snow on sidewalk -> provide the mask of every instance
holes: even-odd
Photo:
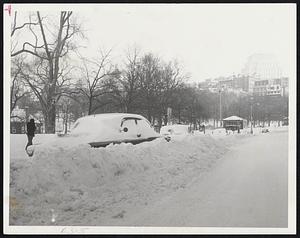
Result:
[[[63,144],[63,140],[57,139],[57,143],[46,143],[39,146],[33,157],[29,158],[25,155],[24,151],[11,149],[10,190],[10,225],[113,225],[111,219],[116,221],[126,216],[127,211],[134,211],[163,197],[185,187],[196,177],[210,170],[217,161],[228,149],[229,145],[249,135],[237,135],[224,138],[214,138],[208,135],[188,136],[175,139],[170,142],[161,139],[136,145],[128,144],[110,145],[105,148],[92,148],[86,144],[69,145]],[[10,140],[16,144],[23,144],[17,140],[24,140],[24,137],[12,135]],[[34,140],[39,143],[38,137]],[[53,140],[53,136],[49,141]],[[44,138],[44,142],[48,141]]]

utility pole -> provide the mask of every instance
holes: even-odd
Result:
[[[222,104],[221,93],[222,91],[220,87],[219,92],[219,108],[220,122],[220,127],[222,127]]]
[[[250,113],[251,115],[250,114],[251,128],[250,133],[253,134],[253,96],[251,96],[250,107],[251,111]]]

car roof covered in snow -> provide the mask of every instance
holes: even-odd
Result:
[[[95,119],[98,120],[103,120],[120,119],[126,117],[134,117],[144,119],[146,119],[142,116],[137,114],[125,113],[104,113],[100,114],[95,114],[82,117],[77,120],[82,120],[86,119],[91,120]]]
[[[124,118],[137,118],[146,120],[147,119],[142,116],[137,114],[125,113],[104,113],[102,114],[97,114],[85,116],[78,119],[77,120],[74,124],[73,131],[72,129],[73,133],[76,132],[81,131],[82,128],[84,132],[85,131],[89,131],[92,132],[95,130],[99,129],[104,126],[107,127],[120,127],[121,120]],[[78,125],[80,125],[80,129],[79,130]]]
[[[158,134],[151,128],[150,124],[147,119],[142,116],[137,114],[123,113],[105,113],[103,114],[99,114],[91,115],[79,118],[75,123],[72,129],[70,134],[74,136],[79,135],[84,136],[91,141],[99,142],[100,141],[109,141],[118,140],[122,137],[126,138],[126,134],[120,132],[122,124],[122,119],[129,118],[127,119],[137,118],[145,122],[144,126],[140,127],[142,135],[145,137],[154,137]]]

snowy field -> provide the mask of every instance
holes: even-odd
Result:
[[[279,128],[270,128],[271,132],[267,134],[261,134],[259,130],[255,130],[253,136],[244,129],[243,133],[226,135],[222,133],[210,133],[185,136],[175,138],[170,142],[160,139],[136,145],[129,144],[111,145],[105,148],[93,148],[84,144],[80,144],[80,140],[66,143],[64,138],[58,138],[54,135],[36,135],[34,142],[36,149],[34,156],[29,159],[24,150],[27,139],[25,135],[11,135],[10,201],[10,225],[109,225],[113,226],[118,224],[133,225],[128,223],[127,217],[134,217],[164,198],[171,196],[177,192],[186,189],[194,183],[208,176],[235,144],[242,144],[250,138],[265,136],[269,134],[288,131],[286,127]]]

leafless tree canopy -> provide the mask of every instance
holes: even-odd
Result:
[[[73,13],[70,11],[63,11],[59,14],[58,19],[48,16],[43,17],[41,13],[39,12],[29,14],[29,21],[19,26],[17,24],[17,13],[15,13],[14,18],[11,35],[14,36],[18,30],[27,30],[33,40],[29,41],[26,40],[19,45],[23,46],[18,50],[17,47],[22,39],[18,38],[12,47],[11,56],[13,57],[25,54],[31,57],[31,61],[27,61],[26,66],[22,72],[22,76],[39,100],[42,107],[45,120],[46,132],[50,133],[54,133],[55,129],[55,125],[56,105],[65,90],[70,79],[70,73],[71,69],[66,59],[70,51],[74,50],[76,47],[72,40],[74,36],[80,33],[80,27],[76,22],[72,20]]]
[[[79,87],[77,87],[77,91],[83,95],[87,99],[88,103],[88,112],[87,110],[88,115],[92,114],[99,108],[108,103],[101,101],[101,96],[108,94],[113,92],[113,78],[118,76],[119,73],[117,69],[110,61],[110,56],[111,50],[107,51],[99,50],[98,57],[94,60],[81,57],[80,56],[82,65],[80,68],[81,75]]]
[[[12,112],[15,108],[19,100],[23,98],[25,95],[29,93],[25,88],[25,83],[23,79],[22,78],[22,70],[24,63],[24,57],[17,57],[13,59],[12,58],[11,66],[12,64],[11,73],[11,77],[10,96],[10,110],[11,114]]]

